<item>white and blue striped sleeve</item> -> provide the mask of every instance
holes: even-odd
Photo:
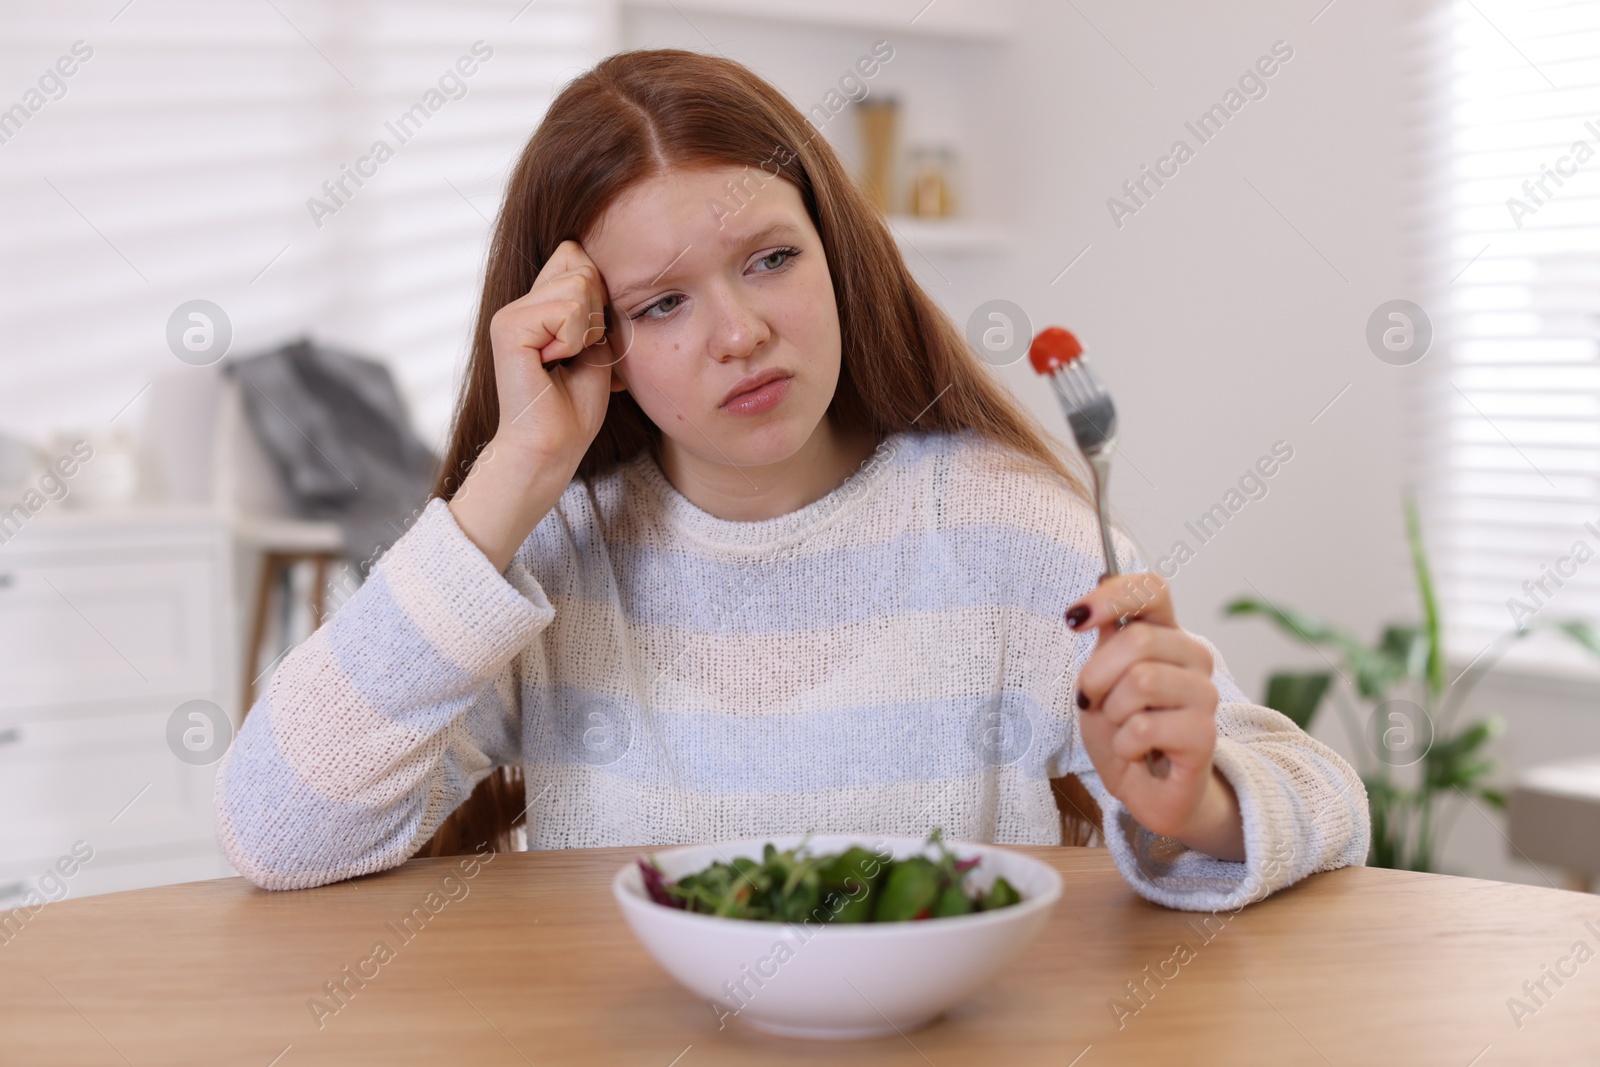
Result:
[[[436,498],[375,566],[371,576],[350,600],[280,663],[217,769],[214,800],[217,836],[226,857],[248,880],[263,888],[286,889],[320,885],[392,867],[411,856],[496,765],[520,763],[521,709],[514,661],[553,620],[554,608],[519,560],[501,574],[462,532],[445,502]]]

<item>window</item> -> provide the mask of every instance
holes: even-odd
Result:
[[[1435,256],[1424,264],[1426,303],[1436,331],[1433,351],[1420,368],[1412,406],[1426,533],[1436,562],[1453,653],[1465,665],[1497,635],[1537,619],[1577,616],[1600,620],[1600,3],[1565,0],[1445,0],[1432,5],[1422,25],[1424,81],[1418,93],[1427,111],[1417,126],[1424,220],[1416,244]],[[1563,639],[1545,634],[1520,644],[1507,662],[1591,664]]]
[[[0,430],[38,440],[49,430],[139,421],[138,395],[156,375],[183,369],[166,344],[167,320],[182,303],[203,298],[220,306],[231,321],[233,355],[258,352],[305,333],[388,361],[426,438],[442,443],[475,308],[486,238],[508,170],[558,87],[608,51],[605,6],[584,0],[501,2],[281,0],[218,4],[194,0],[0,0],[0,192],[8,213],[0,232]]]

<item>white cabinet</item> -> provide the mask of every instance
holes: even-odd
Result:
[[[220,635],[207,625],[207,613],[216,595],[214,561],[187,549],[139,552],[126,558],[93,559],[78,551],[12,558],[0,551],[0,678],[0,711],[141,697],[156,698],[216,687],[215,645]]]
[[[134,509],[102,512],[42,511],[0,548],[0,908],[14,907],[52,866],[81,840],[95,855],[65,882],[69,896],[234,874],[214,842],[211,798],[215,764],[195,765],[178,758],[168,744],[168,722],[178,705],[195,699],[215,703],[235,726],[239,721],[232,530],[226,520],[204,509]]]

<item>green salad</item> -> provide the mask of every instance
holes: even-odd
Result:
[[[647,892],[656,903],[677,909],[732,918],[784,922],[818,921],[847,923],[921,920],[988,911],[1018,903],[1022,896],[1004,877],[997,877],[987,891],[970,890],[964,885],[966,873],[981,862],[981,856],[959,861],[944,843],[940,828],[934,828],[926,844],[939,846],[939,859],[915,856],[902,860],[889,859],[859,846],[835,854],[805,855],[809,833],[796,847],[781,851],[768,841],[760,861],[744,857],[717,863],[670,883],[653,858],[638,860]]]

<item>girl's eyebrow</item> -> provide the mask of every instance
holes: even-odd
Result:
[[[771,224],[758,231],[744,236],[731,235],[723,242],[732,247],[747,246],[763,242],[773,238],[782,236],[793,237],[799,237],[799,229],[791,223],[786,221],[779,221]]]
[[[746,247],[779,237],[797,238],[801,231],[791,223],[780,220],[748,235],[730,235],[722,242],[730,247]],[[694,245],[687,246],[668,264],[649,280],[623,286],[610,294],[612,302],[619,305],[629,298],[658,284],[661,280]]]

